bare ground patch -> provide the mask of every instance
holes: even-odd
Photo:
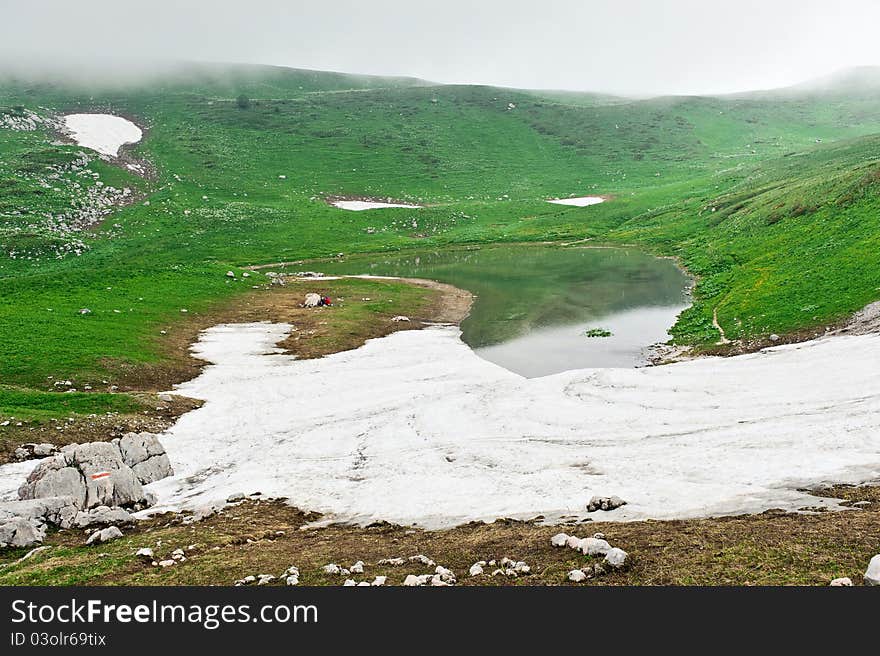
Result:
[[[848,576],[858,585],[868,562],[880,546],[880,507],[877,487],[850,487],[845,494],[875,501],[861,510],[817,514],[775,513],[695,520],[618,523],[595,521],[577,525],[543,526],[530,522],[499,520],[490,524],[474,523],[443,531],[426,531],[382,523],[366,527],[343,525],[309,527],[319,517],[274,501],[249,500],[196,522],[184,524],[181,515],[162,515],[141,524],[120,540],[97,547],[83,547],[85,535],[78,531],[55,532],[45,541],[52,547],[19,564],[0,569],[0,583],[6,584],[187,585],[228,585],[245,576],[267,573],[277,576],[293,564],[301,570],[301,585],[342,585],[344,577],[325,574],[320,567],[331,562],[346,567],[360,559],[366,563],[364,575],[352,575],[358,580],[371,580],[378,575],[389,576],[388,584],[400,585],[407,574],[422,574],[433,568],[407,562],[401,566],[378,565],[381,559],[423,554],[455,572],[460,585],[828,585],[833,578]],[[611,543],[630,553],[632,567],[577,584],[566,581],[568,571],[596,560],[567,548],[552,548],[549,538],[560,531],[584,537],[601,531]],[[466,575],[470,565],[479,560],[500,559],[504,556],[529,563],[532,574],[516,578]],[[154,567],[133,556],[139,547],[150,547],[163,558],[179,547],[186,551],[187,561],[169,568]],[[22,555],[25,550],[3,550],[0,561],[8,564]]]

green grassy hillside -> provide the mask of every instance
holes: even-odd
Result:
[[[22,131],[0,128],[0,382],[46,390],[58,377],[98,385],[121,367],[160,359],[161,331],[186,312],[198,312],[250,288],[250,283],[226,279],[225,271],[248,264],[471,243],[583,239],[638,244],[653,252],[678,256],[700,279],[694,304],[673,330],[679,343],[712,344],[719,336],[710,321],[715,310],[729,338],[757,338],[836,321],[880,296],[878,272],[878,176],[880,93],[869,91],[769,93],[718,98],[682,97],[638,101],[577,94],[529,92],[486,87],[432,86],[418,80],[374,78],[272,68],[193,66],[182,74],[134,85],[89,89],[7,78],[0,87],[0,118],[30,110],[44,116],[64,111],[109,110],[133,117],[149,130],[132,154],[153,163],[156,178],[147,181],[89,155],[84,164],[79,147],[56,144],[50,130]],[[59,231],[56,221],[95,187],[128,190],[137,201],[115,212],[97,228]],[[425,203],[425,209],[351,214],[324,203],[327,195],[382,196]],[[588,209],[545,204],[547,197],[606,193],[614,200]]]

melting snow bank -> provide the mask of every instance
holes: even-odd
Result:
[[[126,144],[137,143],[142,139],[142,130],[132,122],[124,118],[109,114],[71,114],[64,117],[64,122],[66,129],[77,144],[83,147],[91,149],[108,156],[117,157],[120,147]]]
[[[559,199],[552,199],[547,201],[547,202],[556,204],[580,207],[584,207],[601,203],[605,201],[605,198],[598,196],[585,196],[587,197],[582,197]]]
[[[336,207],[342,209],[354,211],[361,211],[373,209],[388,208],[404,208],[417,209],[423,206],[417,205],[386,202],[358,200],[337,200],[330,203]]]
[[[876,364],[880,335],[835,337],[726,359],[708,358],[653,368],[580,370],[528,380],[479,358],[459,338],[458,328],[444,327],[398,332],[355,349],[314,360],[297,360],[273,348],[291,326],[257,323],[217,326],[206,331],[193,351],[211,363],[198,378],[179,387],[179,393],[207,400],[204,406],[187,414],[162,438],[177,475],[149,486],[159,497],[157,508],[196,508],[222,504],[231,494],[258,492],[342,520],[366,522],[378,519],[436,527],[507,516],[588,516],[586,506],[592,495],[619,495],[629,504],[600,514],[602,519],[678,518],[762,511],[772,507],[791,509],[828,502],[797,490],[822,481],[855,483],[880,477],[880,370]]]

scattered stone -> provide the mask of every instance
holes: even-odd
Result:
[[[234,503],[245,500],[246,496],[242,493],[235,493],[228,496],[226,500],[227,503]]]
[[[387,581],[387,576],[376,576],[370,585],[373,586],[384,586]]]
[[[352,573],[362,574],[364,571],[364,562],[359,560],[348,569]]]
[[[566,546],[573,549],[577,549],[580,547],[581,539],[576,536],[568,536],[566,542]]]
[[[154,557],[154,551],[150,548],[141,548],[136,551],[135,556],[143,559],[152,561]]]
[[[873,556],[864,575],[864,584],[870,586],[880,586],[880,554]]]
[[[257,585],[260,586],[265,585],[276,579],[275,575],[267,574],[258,575]]]
[[[87,511],[78,511],[73,521],[73,526],[80,528],[86,528],[96,526],[123,525],[135,524],[135,518],[123,508],[117,507],[111,508],[107,506],[98,506]]]
[[[321,296],[316,293],[307,293],[303,305],[305,307],[318,307],[321,302]]]
[[[835,587],[852,587],[854,582],[848,577],[844,577],[840,578],[835,578],[830,582],[830,586]]]
[[[483,566],[479,563],[475,563],[470,567],[469,571],[469,575],[472,577],[482,575],[484,572]]]
[[[569,572],[567,576],[568,580],[574,582],[578,583],[583,581],[588,578],[586,574],[580,569],[576,569]]]
[[[409,557],[409,562],[417,562],[425,565],[429,567],[433,567],[437,564],[427,556],[420,554],[413,556]]]
[[[406,316],[402,315],[398,315],[391,318],[392,323],[393,322],[410,322],[410,318]]]
[[[593,512],[598,510],[607,511],[611,511],[621,506],[626,505],[626,501],[617,496],[605,497],[597,496],[593,496],[587,506],[587,512]]]
[[[401,557],[394,558],[382,559],[378,562],[378,565],[384,565],[397,567],[395,566],[401,566],[405,564],[405,559]]]
[[[339,566],[334,563],[330,563],[322,567],[323,572],[327,574],[336,575],[340,574],[342,570]]]
[[[409,587],[416,587],[421,586],[425,584],[427,579],[422,576],[411,575],[407,575],[403,582],[403,585]]]
[[[554,535],[551,539],[551,545],[555,547],[565,547],[569,538],[568,534],[562,533]]]
[[[609,550],[606,554],[603,562],[615,569],[621,569],[627,566],[629,561],[629,555],[623,550],[616,547]]]
[[[435,570],[435,577],[433,578],[438,578],[440,582],[447,585],[451,585],[456,583],[456,579],[454,575],[453,571],[440,565],[438,565]],[[432,585],[436,585],[436,583],[432,583]]]
[[[779,341],[780,337],[779,335],[775,334],[771,334],[769,337],[769,338],[771,342],[775,342]]]
[[[90,545],[97,542],[100,543],[104,543],[124,536],[120,529],[115,526],[111,526],[106,528],[96,531],[90,535],[86,542],[86,545]]]
[[[226,277],[234,279],[236,277],[234,272],[230,270],[225,273]]]
[[[27,443],[15,449],[14,456],[15,460],[22,461],[37,458],[41,458],[55,455],[58,451],[57,445],[46,443]]]
[[[606,540],[593,538],[592,537],[581,540],[578,549],[585,555],[595,556],[598,555],[607,555],[612,549],[611,545]]]

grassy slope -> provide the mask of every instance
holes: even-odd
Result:
[[[875,254],[877,235],[876,139],[863,136],[880,131],[879,96],[682,98],[629,102],[587,96],[572,98],[482,87],[431,87],[419,82],[237,67],[230,75],[213,67],[144,88],[80,91],[11,81],[0,87],[0,106],[52,107],[58,110],[105,108],[135,116],[149,127],[148,138],[134,150],[157,165],[158,180],[140,182],[99,162],[91,164],[108,181],[115,176],[149,194],[149,205],[137,203],[114,214],[112,240],[105,230],[81,236],[91,248],[82,256],[0,259],[0,381],[45,389],[51,376],[93,383],[110,380],[121,366],[160,361],[159,331],[179,319],[182,308],[198,313],[250,287],[225,278],[226,269],[254,263],[462,243],[584,238],[639,243],[656,252],[677,255],[702,278],[694,308],[686,313],[674,331],[679,342],[711,343],[718,337],[710,322],[715,306],[729,337],[752,337],[832,321],[880,296]],[[34,157],[65,157],[77,148],[51,145],[42,134],[0,130],[1,206],[30,206],[33,193],[22,173]],[[333,209],[320,200],[326,194],[390,196],[429,204],[423,211],[391,210],[366,215]],[[547,205],[543,198],[574,193],[612,193],[614,202],[583,209]],[[5,241],[26,239],[38,251],[45,236],[26,235],[26,218],[1,211]],[[251,99],[244,110],[234,100],[242,92]],[[64,198],[44,200],[49,211]]]

